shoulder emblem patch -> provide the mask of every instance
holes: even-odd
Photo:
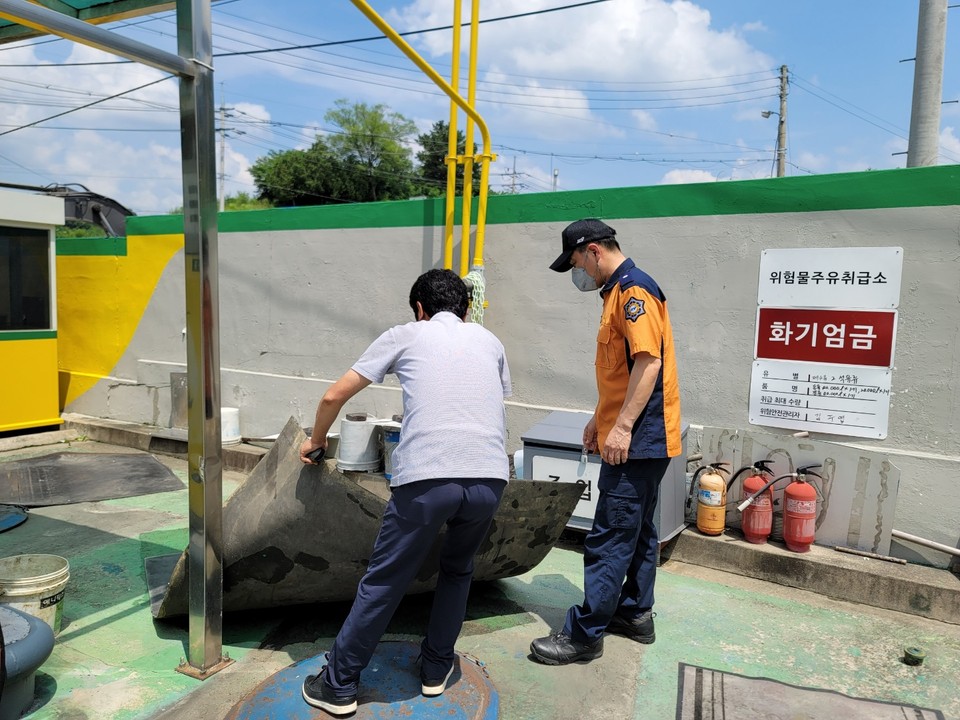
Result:
[[[625,318],[629,321],[634,322],[641,316],[645,314],[644,301],[635,298],[631,298],[625,303],[624,308]]]

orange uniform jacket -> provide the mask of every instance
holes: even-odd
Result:
[[[607,435],[614,426],[625,399],[634,355],[640,351],[661,359],[661,367],[652,395],[633,427],[629,452],[629,459],[641,459],[675,457],[681,453],[681,427],[679,390],[672,332],[665,295],[653,279],[628,259],[619,266],[601,290],[604,303],[597,340],[596,373],[599,397],[596,414],[599,447],[603,447]]]

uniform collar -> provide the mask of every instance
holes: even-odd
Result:
[[[600,295],[604,296],[613,288],[615,284],[624,280],[627,275],[635,266],[634,262],[630,258],[626,258],[610,276],[607,281],[600,290]]]

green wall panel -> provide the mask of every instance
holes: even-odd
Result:
[[[486,223],[491,225],[524,222],[563,222],[594,215],[608,219],[809,212],[887,208],[960,205],[960,165],[739,181],[490,196]],[[444,199],[316,206],[221,213],[219,228],[220,233],[319,229],[442,226],[444,221]],[[183,221],[180,215],[128,218],[128,233],[142,235],[183,233]],[[461,220],[457,201],[457,224]]]

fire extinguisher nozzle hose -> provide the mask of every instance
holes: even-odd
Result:
[[[749,496],[738,506],[738,510],[741,512],[747,507],[760,495],[770,487],[781,480],[791,477],[794,477],[795,473],[789,473],[791,474],[784,475],[778,478],[773,478],[763,485],[764,486]]]

